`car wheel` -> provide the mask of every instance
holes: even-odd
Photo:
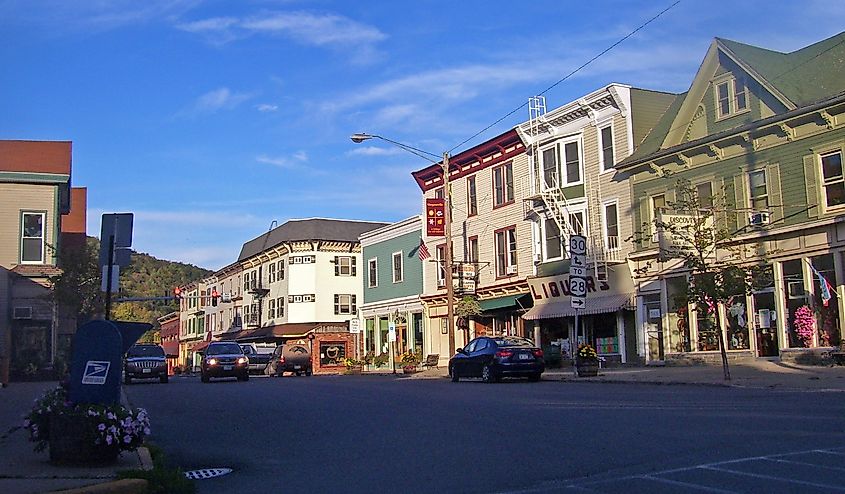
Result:
[[[452,382],[457,382],[459,381],[459,377],[457,373],[453,367],[449,367],[449,374]]]
[[[210,381],[209,376],[203,373],[201,375],[201,382],[206,383],[207,383]]]
[[[482,369],[482,381],[486,383],[492,383],[498,381],[494,370],[490,364],[485,364]]]
[[[541,380],[541,373],[536,373],[529,375],[528,379],[530,380],[528,381],[536,382]]]
[[[161,383],[165,384],[169,382],[167,381],[169,380],[168,375],[162,375],[160,378],[160,383]]]

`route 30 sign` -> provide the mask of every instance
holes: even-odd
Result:
[[[571,235],[569,243],[570,261],[570,270],[569,285],[571,297],[571,306],[576,309],[584,308],[586,304],[587,285],[586,276],[586,237],[579,235]]]

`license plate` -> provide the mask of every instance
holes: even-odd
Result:
[[[294,369],[299,370],[297,369],[301,369],[301,365],[294,365]]]
[[[142,373],[151,373],[151,369],[147,368],[143,369],[142,368]]]
[[[223,370],[232,370],[233,368],[233,366],[231,365],[224,365],[223,368]]]
[[[518,360],[528,360],[530,359],[530,355],[524,354],[520,354],[518,358],[520,359]]]

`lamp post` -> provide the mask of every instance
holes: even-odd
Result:
[[[358,143],[371,139],[379,139],[392,144],[432,163],[441,165],[443,173],[445,212],[445,241],[446,239],[444,266],[447,297],[447,334],[449,346],[449,356],[454,355],[456,350],[454,320],[454,292],[452,266],[453,262],[452,257],[451,204],[451,196],[449,176],[449,151],[443,152],[442,157],[378,135],[363,133],[356,133],[350,137],[353,142]]]

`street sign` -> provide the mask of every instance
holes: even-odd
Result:
[[[576,277],[570,276],[569,280],[569,284],[570,292],[572,297],[586,297],[587,291],[587,283],[585,278],[580,277]]]
[[[111,267],[112,271],[110,293],[119,293],[119,279],[120,269],[119,265],[114,265]],[[106,286],[108,281],[108,266],[102,266],[102,272],[101,291],[104,292],[108,291]]]
[[[569,273],[571,277],[577,277],[586,278],[587,276],[587,271],[586,267],[578,266],[570,266],[570,268]]]
[[[396,342],[397,340],[396,331],[396,327],[395,323],[391,322],[389,324],[388,331],[389,329],[388,337],[388,341],[392,342]]]
[[[357,319],[351,319],[349,322],[349,332],[355,334],[357,334],[361,332],[360,327],[360,323],[359,319],[355,318]]]
[[[570,250],[570,255],[585,255],[587,247],[587,240],[585,236],[579,235],[571,235],[569,244]]]
[[[576,309],[581,309],[585,308],[586,304],[586,297],[580,297],[572,296],[570,300],[571,304],[572,307]]]
[[[107,266],[110,264],[118,265],[122,267],[128,266],[130,262],[130,249],[132,242],[133,221],[134,213],[120,213],[118,214],[103,214],[101,222],[100,249],[99,262],[100,266]],[[109,260],[109,253],[110,241],[113,237],[112,258]]]
[[[571,306],[576,309],[583,309],[586,305],[587,286],[586,277],[586,237],[581,235],[571,235],[569,245],[571,264],[570,262],[569,282]]]

